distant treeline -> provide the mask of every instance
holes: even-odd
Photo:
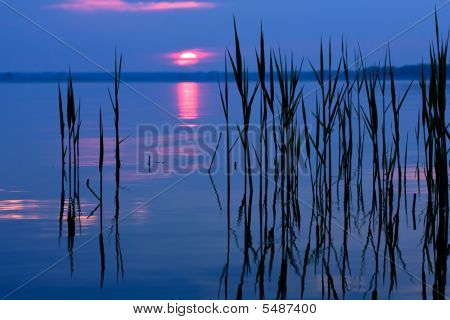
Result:
[[[216,82],[218,79],[222,81],[224,78],[224,72],[211,71],[209,72],[124,72],[121,79],[126,82],[181,82],[185,81],[206,82]],[[0,72],[0,83],[18,83],[22,82],[27,83],[40,82],[44,83],[47,82],[51,83],[56,82],[66,82],[69,76],[68,72],[16,72]],[[111,82],[114,78],[113,73],[101,72],[73,72],[72,76],[73,82]],[[419,79],[422,71],[422,65],[407,65],[409,66],[393,67],[395,78],[401,80],[403,79],[408,80]],[[312,80],[316,80],[313,72],[309,71],[305,71],[301,73],[301,78],[306,81]],[[248,74],[250,80],[255,81],[259,78],[257,72],[252,72]],[[425,76],[428,77],[430,66],[424,64]],[[350,71],[350,77],[354,77],[356,71]],[[450,65],[447,69],[447,76],[450,76]],[[366,69],[367,72],[375,68],[370,67]],[[231,72],[228,78],[232,78]]]

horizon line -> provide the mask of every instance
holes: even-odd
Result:
[[[34,71],[29,72],[25,71],[14,72],[11,71],[7,72],[0,72],[0,83],[14,83],[49,82],[66,82],[71,73],[73,81],[80,82],[110,82],[113,78],[113,72],[95,71],[81,71],[77,72],[61,71]],[[132,71],[122,72],[122,80],[128,82],[212,82],[223,81],[225,78],[225,72],[216,70],[204,71],[198,70],[196,71]],[[422,64],[414,64],[416,65],[393,66],[395,79],[414,79],[420,77],[422,70]],[[301,71],[301,76],[304,81],[311,81],[316,80],[313,70]],[[254,81],[259,79],[258,71],[249,71],[249,80]],[[425,67],[425,76],[429,77],[429,64],[423,64]],[[356,69],[349,70],[349,75],[353,78],[356,73]],[[228,79],[233,82],[233,73],[228,71]],[[365,69],[372,70],[378,66],[373,64]],[[450,78],[450,63],[447,72]],[[343,71],[338,77],[344,77]],[[330,70],[335,73],[338,70]]]

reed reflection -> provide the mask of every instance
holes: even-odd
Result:
[[[243,177],[243,198],[237,214],[236,238],[243,239],[242,249],[237,245],[243,256],[242,267],[236,272],[235,279],[237,288],[236,299],[246,298],[246,279],[257,269],[254,288],[260,300],[269,295],[278,299],[288,299],[292,290],[291,278],[300,278],[300,297],[303,298],[310,279],[317,285],[313,292],[323,299],[345,299],[354,294],[355,285],[362,280],[366,281],[363,298],[382,299],[395,297],[401,274],[412,277],[400,244],[404,232],[409,232],[406,239],[419,238],[423,247],[422,278],[414,277],[417,291],[422,285],[422,298],[426,299],[430,292],[433,299],[446,299],[447,277],[449,207],[448,192],[448,133],[446,129],[446,78],[447,44],[439,46],[439,33],[436,27],[437,46],[430,49],[431,75],[427,81],[424,66],[420,83],[422,94],[422,107],[416,129],[417,152],[422,144],[425,152],[417,156],[415,168],[408,162],[409,131],[402,131],[406,101],[412,82],[403,90],[398,86],[388,48],[384,65],[371,69],[359,64],[354,76],[350,76],[348,55],[344,42],[337,70],[332,72],[332,47],[320,49],[321,65],[313,71],[319,84],[314,107],[308,110],[303,90],[299,85],[301,65],[274,55],[265,58],[263,33],[261,33],[261,47],[257,55],[259,83],[251,91],[244,59],[240,51],[238,33],[235,28],[236,55],[228,53],[244,118],[237,124],[241,144],[236,145],[243,153],[244,170],[239,178]],[[304,204],[312,210],[309,217],[300,211],[301,189],[301,165],[309,170],[309,175],[304,175],[311,188],[312,202]],[[426,183],[425,195],[428,200],[421,216],[425,227],[418,227],[416,217],[417,193],[421,193],[420,175]],[[259,118],[261,131],[259,137],[249,137],[246,132],[260,92]],[[267,163],[274,157],[272,219],[268,211]],[[267,106],[280,125],[274,132],[273,146],[269,149],[267,130]],[[259,189],[259,220],[252,223],[253,181]],[[225,120],[228,127],[228,80],[225,76],[225,91],[218,83]],[[220,284],[224,283],[227,298],[230,247],[228,242],[226,261]],[[230,197],[229,167],[230,149],[227,144],[227,199]],[[278,275],[276,288],[269,289],[273,269]],[[354,276],[356,258],[361,262],[359,278]],[[250,170],[252,162],[256,162],[259,175]],[[259,242],[251,237],[259,226]],[[361,254],[354,255],[356,245],[360,246]],[[364,152],[364,143],[369,144],[369,154]],[[302,119],[305,128],[300,129],[298,123]],[[357,194],[356,198],[351,197],[355,188]],[[231,227],[227,216],[228,234]],[[412,229],[408,218],[412,217]],[[408,210],[412,200],[412,211]]]

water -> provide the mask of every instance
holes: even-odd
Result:
[[[310,216],[311,190],[308,174],[300,177],[301,208],[303,223],[296,236],[294,249],[289,253],[286,275],[283,270],[279,227],[275,227],[275,239],[262,264],[259,235],[258,175],[254,177],[252,248],[246,253],[244,249],[243,226],[237,219],[244,190],[242,173],[233,173],[231,191],[232,230],[229,249],[227,245],[226,186],[223,140],[213,169],[213,180],[217,196],[207,172],[218,137],[210,127],[224,122],[217,85],[213,83],[159,83],[122,85],[120,130],[122,138],[128,137],[121,145],[120,220],[115,224],[114,141],[113,114],[107,91],[112,85],[104,83],[75,84],[76,98],[81,99],[80,182],[81,216],[77,216],[73,249],[69,250],[66,216],[59,220],[61,184],[59,121],[56,84],[0,84],[0,143],[2,151],[0,165],[0,296],[15,299],[193,299],[236,298],[241,290],[244,299],[264,298],[274,299],[280,291],[280,283],[286,282],[286,298],[300,299],[301,279],[304,274],[304,298],[322,298],[322,277],[321,260],[309,262],[304,273],[304,261]],[[425,195],[417,199],[418,230],[412,231],[411,219],[406,223],[404,207],[401,212],[400,236],[401,260],[396,260],[397,283],[389,297],[389,266],[384,277],[380,275],[378,294],[380,298],[409,299],[422,297],[421,269],[422,263],[422,215]],[[362,259],[367,231],[355,208],[352,208],[352,227],[348,245],[350,266],[346,276],[347,287],[345,299],[370,298],[374,262],[371,248]],[[418,151],[415,144],[414,129],[421,100],[419,89],[415,84],[410,93],[401,118],[403,146],[409,132],[407,189],[409,209],[412,205],[412,194],[418,191],[414,175],[415,163]],[[103,231],[105,268],[102,280],[99,238],[100,224],[98,211],[89,216],[98,202],[86,187],[86,179],[90,179],[93,188],[98,190],[98,118],[100,105],[103,109],[105,130],[105,149]],[[339,261],[343,250],[339,203],[335,205],[336,220],[333,235],[335,260]],[[338,294],[342,298],[340,264],[334,261],[330,270]],[[156,147],[147,145],[145,134],[151,131],[155,124],[160,130],[160,144]],[[371,180],[371,154],[366,152],[364,160],[364,182]],[[242,122],[240,110],[233,108],[230,123]],[[268,203],[272,204],[273,182],[271,177]],[[399,90],[404,91],[409,83],[399,82]],[[146,151],[151,153],[150,173]],[[228,276],[224,272],[229,253]],[[307,100],[310,105],[314,101],[312,94]],[[263,266],[264,278],[257,270]],[[429,273],[426,278],[431,282],[433,274]],[[309,83],[306,88],[313,89],[315,84]],[[338,145],[332,155],[337,158]],[[231,96],[232,103],[238,100],[236,96]],[[240,164],[240,156],[232,159]]]

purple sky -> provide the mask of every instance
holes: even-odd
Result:
[[[412,0],[384,0],[372,1],[350,0],[280,0],[276,1],[262,0],[148,1],[116,0],[1,0],[0,5],[0,27],[2,31],[0,57],[0,72],[11,71],[66,71],[70,65],[75,71],[100,71],[95,65],[87,61],[9,8],[5,3],[58,37],[102,66],[111,69],[115,47],[124,54],[124,71],[171,71],[222,70],[224,48],[233,46],[233,13],[237,18],[244,52],[253,60],[255,47],[258,43],[260,21],[263,21],[267,44],[288,53],[293,51],[297,58],[306,57],[316,64],[320,40],[331,38],[338,48],[343,35],[352,50],[359,44],[365,54],[370,52],[432,11],[435,5],[439,7],[448,1]],[[433,36],[433,19],[428,19],[392,43],[394,63],[398,65],[417,63],[427,54],[427,48]],[[450,28],[450,4],[439,12],[442,31]],[[383,49],[371,57],[370,62],[380,59],[384,53]]]

